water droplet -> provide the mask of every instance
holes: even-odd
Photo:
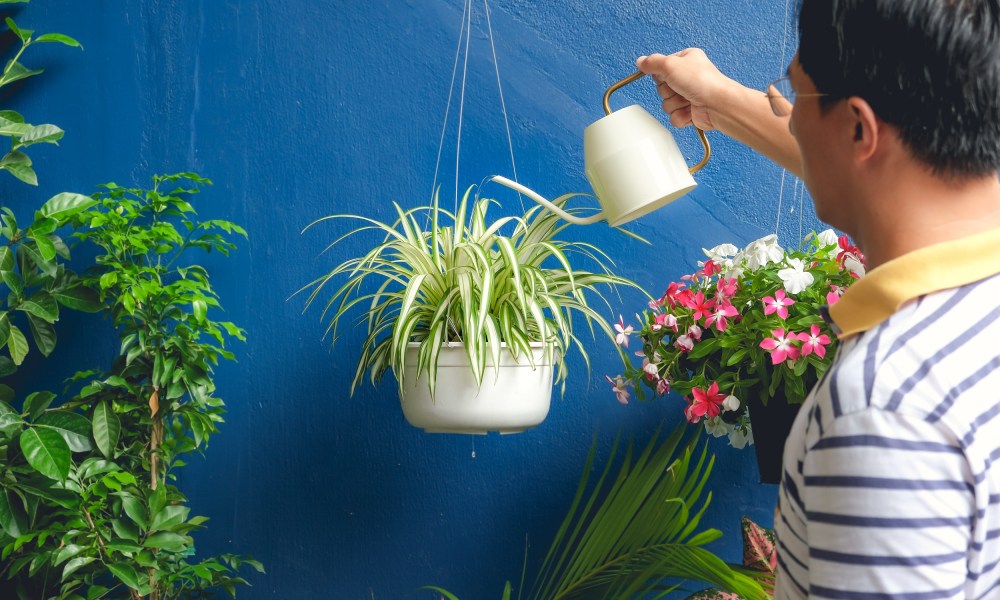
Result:
[[[474,449],[471,453],[471,458],[474,459],[476,458],[476,453]]]

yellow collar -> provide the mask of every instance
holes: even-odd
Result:
[[[829,307],[829,315],[838,330],[838,337],[845,338],[875,327],[895,313],[904,303],[927,294],[972,283],[1000,273],[1000,228],[971,236],[922,248],[889,261],[872,270],[848,289],[837,303]]]

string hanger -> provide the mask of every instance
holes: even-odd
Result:
[[[439,143],[431,191],[432,197],[436,189],[444,143],[446,135],[452,100],[454,96],[459,62],[462,61],[462,74],[459,91],[458,121],[457,125],[455,159],[454,208],[456,215],[458,210],[461,148],[466,83],[467,79],[470,37],[473,7],[472,0],[464,0],[459,36],[454,58],[452,74]],[[518,180],[511,134],[497,57],[488,0],[483,0],[483,9],[496,77],[497,85],[514,181]],[[519,193],[522,211],[524,211],[524,205]]]

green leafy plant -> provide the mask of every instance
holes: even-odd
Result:
[[[321,318],[328,320],[327,334],[336,342],[338,325],[357,307],[368,327],[351,389],[352,394],[367,370],[374,385],[391,368],[402,391],[404,383],[403,359],[409,342],[419,343],[416,377],[426,373],[432,395],[436,386],[438,353],[444,344],[463,342],[476,380],[481,383],[489,364],[499,365],[502,351],[531,359],[531,343],[541,342],[549,356],[561,359],[574,344],[589,366],[589,358],[574,330],[573,313],[581,314],[593,331],[594,323],[613,339],[615,335],[605,321],[590,305],[585,291],[604,299],[597,286],[636,285],[610,271],[611,260],[598,248],[585,242],[560,240],[557,236],[569,225],[554,214],[535,206],[522,216],[505,217],[489,222],[487,213],[494,200],[471,196],[474,187],[468,188],[454,214],[440,207],[436,194],[432,206],[404,210],[394,202],[398,218],[392,225],[358,215],[328,215],[308,226],[334,219],[358,220],[365,224],[340,237],[331,246],[362,231],[375,230],[385,237],[363,256],[347,260],[299,291],[309,290],[306,308],[316,301],[332,281],[346,278],[326,302]],[[570,264],[581,257],[596,269],[583,271]],[[560,360],[556,381],[564,383],[567,375],[565,361]],[[561,207],[573,195],[555,200]]]
[[[78,212],[94,203],[88,196],[66,192],[58,194],[45,202],[26,226],[20,227],[14,212],[6,206],[0,208],[0,277],[8,292],[0,310],[0,348],[6,347],[8,356],[0,356],[0,379],[14,373],[29,352],[28,331],[38,350],[47,357],[54,350],[57,339],[54,323],[59,319],[59,306],[91,312],[99,309],[94,292],[81,284],[74,273],[64,265],[70,260],[70,250],[57,232]],[[56,144],[64,132],[53,124],[29,125],[21,114],[11,110],[0,110],[0,137],[10,138],[10,150],[0,158],[0,169],[31,185],[37,185],[37,177],[25,149],[32,145],[42,143]],[[42,69],[29,69],[18,62],[26,49],[35,44],[53,42],[80,48],[79,42],[65,35],[54,33],[35,36],[33,31],[20,28],[8,17],[5,22],[21,44],[14,57],[7,62],[0,76],[0,88],[40,73]],[[0,384],[0,399],[9,402],[13,399],[13,389]]]
[[[184,495],[174,484],[176,469],[184,465],[183,455],[203,450],[223,419],[224,403],[214,395],[213,369],[220,360],[234,360],[226,341],[244,339],[244,331],[232,323],[212,320],[210,314],[221,307],[204,268],[186,258],[191,250],[228,252],[235,247],[228,236],[246,234],[240,227],[222,220],[197,221],[191,199],[209,181],[191,173],[154,177],[152,189],[125,188],[109,183],[90,205],[70,218],[79,242],[97,248],[96,266],[83,277],[83,283],[99,292],[99,301],[112,320],[121,342],[119,354],[107,372],[78,372],[70,382],[76,393],[55,409],[52,405],[57,396],[46,391],[27,396],[21,411],[0,402],[0,528],[0,552],[7,578],[15,578],[22,598],[92,599],[110,597],[148,598],[152,600],[210,597],[212,588],[223,588],[235,597],[235,586],[247,583],[234,572],[242,566],[262,567],[250,558],[228,555],[190,563],[195,550],[191,533],[204,525],[205,517],[191,516]]]
[[[523,576],[521,586],[529,600],[585,600],[636,598],[661,598],[691,581],[705,582],[749,600],[763,600],[768,597],[755,572],[726,564],[703,546],[721,537],[721,531],[710,529],[699,531],[699,523],[712,497],[703,491],[715,462],[696,432],[689,436],[682,424],[665,439],[656,434],[637,456],[629,443],[621,462],[616,459],[621,444],[617,441],[595,484],[589,479],[595,463],[596,443],[591,449],[573,501],[539,569],[530,591],[525,588]],[[458,600],[454,595],[437,586],[430,589],[452,600]],[[507,600],[513,597],[513,586],[507,582],[502,598]]]
[[[0,135],[11,139],[11,149],[0,160],[0,168],[21,180],[32,185],[37,185],[37,177],[32,167],[32,162],[23,150],[29,146],[40,143],[56,144],[64,135],[63,130],[52,124],[34,125],[26,124],[23,116],[11,110],[1,110],[0,115]],[[11,18],[5,18],[6,24],[19,40],[21,45],[14,57],[7,62],[0,76],[0,88],[15,82],[42,73],[44,69],[30,69],[19,62],[22,55],[32,45],[43,43],[57,43],[72,47],[82,48],[78,41],[63,34],[51,33],[34,36],[35,31],[19,28]]]

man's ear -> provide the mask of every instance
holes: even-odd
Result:
[[[881,134],[885,132],[881,131],[881,123],[871,107],[864,99],[857,97],[850,97],[846,101],[850,116],[853,129],[853,145],[855,158],[859,160],[868,160],[878,149]]]

